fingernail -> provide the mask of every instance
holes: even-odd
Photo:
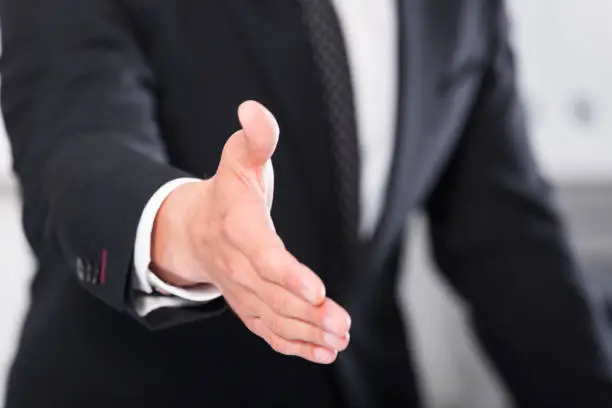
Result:
[[[335,359],[337,355],[337,352],[322,348],[316,348],[314,352],[314,356],[316,360],[320,363],[324,364],[328,364],[332,363]]]
[[[346,341],[331,333],[324,333],[323,339],[325,344],[331,348],[335,350],[341,351],[345,346]]]

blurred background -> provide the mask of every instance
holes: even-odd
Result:
[[[612,0],[557,0],[553,1],[507,0],[513,17],[515,45],[518,56],[520,77],[526,99],[535,150],[542,168],[557,186],[558,200],[567,219],[571,236],[590,286],[600,293],[608,292],[608,299],[612,298]],[[422,386],[430,408],[510,408],[503,386],[485,358],[471,332],[461,302],[439,277],[429,261],[424,219],[414,213],[405,265],[404,281],[400,289],[416,342],[416,355],[421,371]],[[0,321],[2,328],[0,339],[0,394],[4,393],[4,381],[11,360],[23,313],[28,303],[28,285],[34,265],[21,232],[18,191],[10,170],[10,155],[6,138],[0,133],[0,258],[2,262],[0,277]]]

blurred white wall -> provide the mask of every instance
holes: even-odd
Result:
[[[516,44],[520,52],[520,75],[531,112],[534,145],[543,166],[550,176],[561,182],[575,181],[612,180],[612,2],[604,0],[507,0],[513,13]]]
[[[545,171],[560,183],[573,182],[612,181],[612,31],[612,2],[597,0],[557,0],[553,1],[509,0],[515,19],[515,34],[520,53],[521,78],[526,88],[534,132],[534,146]],[[399,290],[410,313],[427,398],[434,408],[508,408],[503,390],[480,353],[465,322],[464,312],[459,301],[433,271],[427,257],[424,222],[417,218],[412,230],[406,268],[409,272]],[[21,317],[27,301],[27,287],[33,265],[21,234],[18,200],[9,170],[8,148],[5,138],[0,137],[0,258],[3,262],[0,284],[3,294],[0,306],[0,321],[3,325],[3,334],[0,338],[0,396],[3,392],[4,378],[12,354]]]
[[[4,394],[5,376],[9,367],[21,321],[22,315],[27,303],[27,286],[32,273],[32,262],[27,246],[23,237],[20,222],[20,213],[15,186],[8,176],[8,154],[4,138],[0,134],[0,177],[0,258],[2,262],[2,270],[0,274],[0,287],[3,291],[0,301],[0,322],[2,326],[2,334],[0,338],[0,396]]]

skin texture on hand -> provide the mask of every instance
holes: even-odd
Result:
[[[162,280],[178,286],[187,286],[204,283],[215,285],[248,329],[266,341],[274,350],[287,355],[295,355],[317,363],[328,364],[334,362],[338,352],[347,348],[349,340],[350,317],[344,309],[326,296],[324,284],[316,274],[287,251],[280,237],[276,234],[270,214],[274,184],[271,158],[278,142],[279,128],[276,120],[266,108],[256,102],[248,101],[239,106],[238,115],[243,128],[227,139],[217,172],[211,179],[196,183],[189,183],[176,189],[166,200],[157,214],[152,237],[152,268]]]

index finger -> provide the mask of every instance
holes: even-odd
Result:
[[[265,281],[279,285],[295,295],[316,306],[320,305],[325,300],[325,288],[323,283],[317,275],[288,252],[279,236],[275,233],[271,220],[264,203],[257,201],[241,207],[228,216],[228,222],[225,231],[228,241],[247,258],[259,276]]]

